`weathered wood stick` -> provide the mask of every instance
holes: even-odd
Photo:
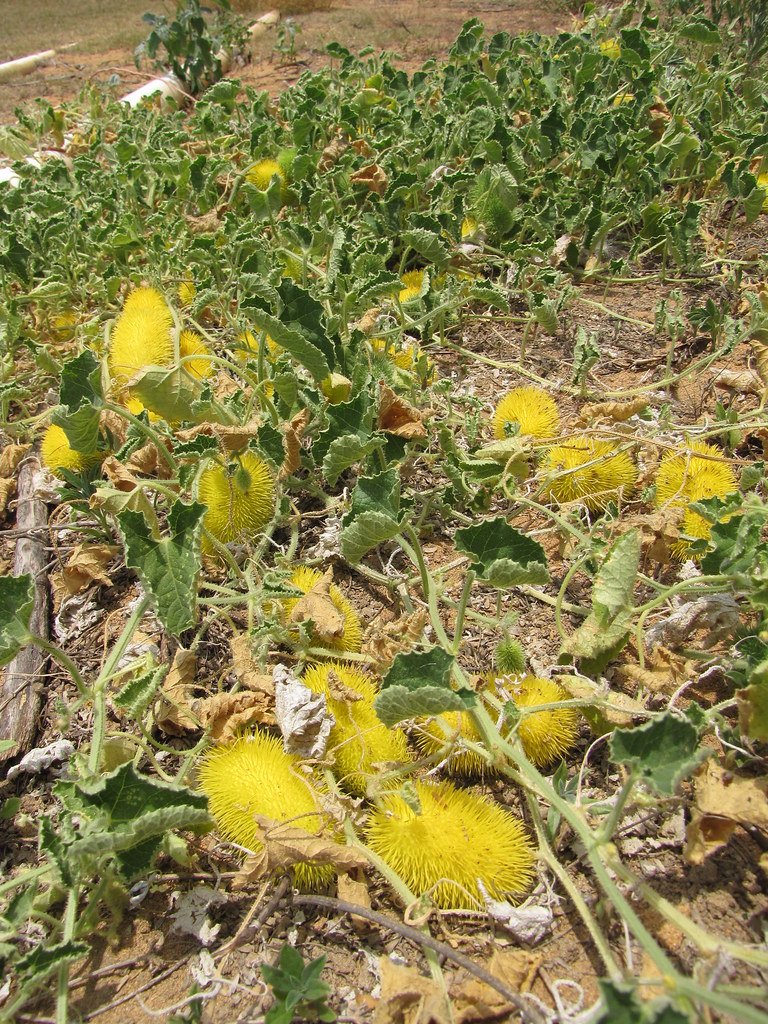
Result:
[[[48,637],[49,615],[48,583],[46,574],[45,531],[47,524],[47,508],[45,503],[35,496],[36,476],[41,468],[36,456],[28,455],[20,465],[17,484],[17,529],[22,532],[16,543],[14,562],[14,575],[31,574],[35,582],[35,597],[30,626],[31,632],[44,638]],[[46,655],[34,645],[28,645],[7,666],[0,694],[0,739],[9,739],[17,743],[16,747],[0,754],[0,762],[21,755],[32,747],[37,730]]]

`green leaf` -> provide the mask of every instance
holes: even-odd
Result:
[[[500,589],[526,583],[546,583],[549,577],[546,556],[541,544],[510,526],[502,516],[476,525],[456,530],[456,549],[473,558],[478,564],[478,575]]]
[[[67,854],[66,846],[50,819],[49,815],[43,815],[40,820],[39,837],[39,847],[48,857],[51,862],[55,865],[62,883],[69,888],[73,883],[73,877],[71,871],[71,864]]]
[[[340,545],[343,557],[352,564],[357,564],[365,553],[385,541],[394,539],[400,531],[401,527],[398,521],[385,513],[371,510],[359,513],[351,524],[342,528]]]
[[[582,671],[588,675],[597,673],[619,652],[626,642],[633,617],[633,592],[639,563],[641,540],[639,531],[633,530],[619,537],[609,549],[596,577],[593,592],[593,605],[589,615],[576,631],[563,645],[563,652],[582,659]]]
[[[193,407],[200,393],[200,388],[189,374],[180,367],[166,368],[153,366],[146,369],[139,378],[131,383],[131,392],[137,396],[146,407],[170,423],[188,420],[195,418]]]
[[[455,658],[441,648],[434,647],[426,651],[402,653],[398,654],[382,683],[382,688],[375,700],[376,713],[384,724],[390,727],[405,719],[438,714],[448,710],[464,711],[476,704],[476,696],[473,691],[465,688],[453,690],[450,684]]]
[[[344,471],[359,462],[374,451],[383,448],[387,440],[379,436],[368,437],[364,439],[356,434],[349,434],[337,438],[331,442],[322,464],[323,474],[328,483],[333,486]]]
[[[370,512],[381,512],[394,519],[399,515],[400,503],[400,476],[397,470],[393,468],[372,476],[359,477],[351,496],[351,505],[349,513],[345,516],[344,525],[349,526],[359,514]]]
[[[15,968],[23,978],[25,984],[33,981],[39,982],[63,965],[75,962],[85,956],[91,951],[88,943],[69,940],[50,947],[39,946],[17,960]]]
[[[645,724],[629,729],[617,728],[610,738],[610,757],[613,762],[629,767],[638,778],[644,781],[661,795],[670,796],[674,795],[680,782],[694,772],[696,768],[711,752],[700,748],[698,730],[688,719],[681,718],[670,712],[664,712]]]
[[[637,997],[635,987],[630,984],[599,979],[598,983],[602,999],[602,1007],[599,1016],[595,1017],[593,1024],[645,1024],[642,1006]]]
[[[743,200],[746,223],[750,224],[756,221],[761,214],[764,201],[768,192],[763,187],[755,187]]]
[[[633,606],[633,594],[641,550],[641,536],[639,530],[631,530],[618,538],[607,552],[605,559],[596,577],[593,592],[593,608],[601,622],[608,623],[621,612],[631,610]]]
[[[258,329],[266,331],[272,339],[308,370],[315,380],[319,383],[329,376],[331,371],[327,360],[322,351],[299,330],[288,326],[276,317],[264,310],[256,307],[243,307],[243,311]]]
[[[683,27],[680,31],[680,36],[701,45],[710,46],[719,46],[721,42],[720,34],[714,23],[705,18],[700,18]]]
[[[414,228],[403,233],[402,238],[403,245],[413,249],[427,261],[440,268],[446,265],[449,259],[449,254],[445,245],[435,232],[422,228]]]
[[[91,820],[81,830],[82,836],[69,845],[70,860],[110,854],[116,855],[122,874],[129,879],[148,871],[164,837],[170,829],[206,830],[210,825],[206,797],[186,788],[150,779],[140,775],[130,762],[91,783],[81,783],[76,788],[84,808],[92,814]]]
[[[283,278],[278,289],[283,306],[280,317],[283,322],[300,329],[313,344],[322,351],[332,371],[335,367],[335,356],[333,344],[323,321],[323,306],[304,288],[296,284],[288,278]]]
[[[34,604],[34,580],[30,575],[0,577],[0,666],[8,664],[28,642],[30,621]]]
[[[96,404],[102,397],[100,379],[100,364],[91,351],[87,349],[76,357],[65,362],[61,369],[60,402],[73,412],[84,404]]]
[[[154,697],[163,679],[167,673],[167,666],[161,666],[140,674],[126,683],[114,697],[115,705],[125,711],[131,719],[137,720]]]
[[[124,510],[118,519],[126,550],[126,564],[136,570],[145,589],[155,600],[158,617],[173,637],[195,624],[197,578],[201,568],[200,537],[206,506],[196,502],[186,504],[179,500],[170,507],[168,514],[169,537],[156,538],[149,529],[142,513]]]

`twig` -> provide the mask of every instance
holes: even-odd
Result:
[[[246,941],[249,932],[255,932],[268,921],[287,892],[290,886],[290,878],[287,874],[278,884],[267,903],[255,914],[259,899],[255,902],[242,924],[233,938],[221,949],[217,951],[215,959],[227,955],[236,949]]]
[[[119,998],[109,1003],[105,1004],[84,1016],[82,1021],[89,1021],[100,1015],[136,998],[139,995],[155,986],[170,976],[186,964],[186,961],[179,961],[145,984],[133,992]]]
[[[373,910],[336,898],[303,894],[293,896],[293,904],[315,906],[364,918],[393,931],[420,945],[425,946],[457,964],[492,988],[510,1002],[520,1013],[524,1019],[532,1024],[546,1024],[546,1018],[528,1002],[502,982],[468,957],[419,930]]]

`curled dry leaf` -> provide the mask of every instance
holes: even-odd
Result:
[[[371,909],[371,903],[368,885],[363,876],[360,880],[353,879],[349,873],[339,875],[337,886],[338,898],[367,909]],[[351,914],[350,919],[352,926],[357,933],[365,932],[370,926],[370,922],[364,918]]]
[[[274,697],[274,683],[272,675],[262,672],[253,657],[249,639],[246,634],[241,634],[230,639],[230,647],[233,670],[239,682],[248,689],[258,692],[262,692],[270,698]]]
[[[747,394],[761,395],[766,388],[758,375],[752,370],[737,371],[722,369],[715,372],[713,384],[722,389]]]
[[[381,986],[381,996],[374,1008],[373,1024],[447,1024],[452,1019],[441,986],[433,979],[422,975],[413,968],[394,964],[387,956],[379,959]]]
[[[349,146],[349,140],[345,133],[340,133],[323,149],[318,164],[318,170],[322,172],[331,169],[338,161]]]
[[[350,181],[354,184],[358,184],[366,187],[371,191],[381,196],[385,193],[388,183],[388,178],[384,170],[378,165],[374,163],[354,173],[350,177]]]
[[[381,307],[373,307],[365,312],[359,320],[351,324],[350,327],[354,328],[367,335],[372,333],[376,329],[381,311]]]
[[[696,777],[694,784],[694,802],[691,819],[686,830],[685,859],[692,864],[700,864],[709,856],[724,846],[729,840],[737,825],[758,827],[763,830],[768,829],[768,778],[755,778],[739,777],[721,767],[713,761],[708,761]]]
[[[449,989],[456,1024],[467,1024],[495,1019],[512,1012],[513,1008],[501,994],[477,978],[471,977],[464,981],[454,980]],[[487,968],[492,975],[502,981],[513,991],[523,993],[529,991],[543,958],[529,952],[517,949],[495,949]]]
[[[330,588],[333,583],[333,572],[330,568],[323,576],[294,606],[289,617],[289,623],[297,624],[312,621],[314,635],[326,646],[344,634],[344,617],[336,608],[330,596]]]
[[[643,687],[654,693],[662,693],[671,694],[687,681],[694,679],[699,675],[693,662],[659,645],[649,652],[645,660],[645,667],[641,668],[639,664],[622,664],[616,667],[613,674],[615,679],[629,688]]]
[[[32,445],[11,443],[6,445],[0,451],[0,478],[9,478],[15,473],[22,459],[29,450]]]
[[[341,678],[332,670],[329,670],[327,678],[328,686],[328,692],[332,699],[348,703],[358,702],[364,699],[361,694],[345,684]]]
[[[661,564],[666,564],[672,560],[673,545],[679,540],[680,533],[679,527],[685,512],[684,507],[667,507],[651,513],[639,513],[626,516],[622,526],[622,532],[638,529],[641,535],[641,550],[645,557]]]
[[[369,158],[374,155],[374,151],[367,141],[362,138],[357,138],[351,144],[353,149],[360,155]]]
[[[102,434],[112,438],[112,449],[116,450],[124,444],[127,434],[129,425],[127,420],[119,414],[109,409],[102,409],[99,414],[99,427]]]
[[[275,714],[283,739],[284,750],[304,758],[321,758],[325,754],[331,729],[335,723],[335,717],[328,711],[325,693],[315,694],[307,687],[283,664],[278,664],[273,671],[275,691]]]
[[[593,424],[600,421],[624,422],[633,416],[645,411],[648,406],[647,400],[642,398],[636,398],[629,401],[621,402],[607,402],[590,404],[583,407],[579,413],[578,424],[583,425]]]
[[[293,417],[283,428],[284,436],[283,443],[285,457],[278,474],[278,479],[282,480],[296,472],[300,467],[300,458],[301,440],[309,422],[310,414],[309,409],[304,409]]]
[[[170,478],[171,470],[165,459],[161,458],[155,445],[150,442],[133,452],[128,459],[125,466],[128,471],[138,476],[162,479]]]
[[[264,692],[245,690],[236,693],[220,693],[194,702],[194,711],[203,727],[209,730],[210,737],[214,742],[224,743],[234,739],[238,733],[246,727],[257,725],[274,726],[276,722],[271,698]]]
[[[21,461],[32,446],[23,444],[7,444],[0,452],[0,515],[4,512],[16,492],[16,481],[14,475]]]
[[[114,457],[110,455],[105,458],[102,464],[102,470],[109,482],[116,490],[127,493],[133,491],[138,487],[140,482],[136,475]],[[93,497],[90,504],[93,505]]]
[[[107,566],[117,554],[119,549],[115,545],[95,544],[80,544],[75,547],[62,571],[62,581],[67,594],[74,595],[80,593],[94,582],[102,584],[108,587],[112,586],[112,580],[105,570]]]
[[[383,431],[408,440],[417,438],[425,439],[427,434],[422,421],[422,414],[412,405],[400,397],[382,381],[379,386],[380,400],[378,420],[378,429]]]
[[[15,478],[6,478],[0,477],[0,515],[4,513],[9,503],[15,494],[16,488],[16,483]]]
[[[206,422],[193,427],[178,431],[177,436],[181,441],[189,441],[201,435],[217,438],[225,451],[231,453],[239,452],[246,448],[250,440],[257,436],[261,423],[261,419],[255,418],[244,424],[225,424]]]
[[[385,673],[398,653],[410,651],[423,640],[428,620],[427,614],[422,608],[393,622],[370,627],[363,645],[363,652],[371,658],[373,671],[380,675]]]
[[[339,874],[365,868],[368,863],[365,857],[351,847],[340,844],[332,838],[306,831],[288,822],[281,823],[255,814],[257,825],[256,840],[262,846],[259,851],[247,857],[233,884],[237,888],[298,864],[311,861],[316,864],[332,866]]]
[[[163,683],[162,690],[155,707],[155,717],[157,725],[169,735],[182,735],[186,732],[200,729],[200,723],[197,716],[193,714],[192,707],[194,701],[193,688],[196,672],[196,655],[191,651],[179,647]]]

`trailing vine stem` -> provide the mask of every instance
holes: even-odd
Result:
[[[747,1004],[686,977],[679,972],[645,926],[641,918],[617,884],[617,876],[634,891],[641,891],[646,902],[673,923],[678,924],[681,913],[669,913],[674,909],[622,863],[607,827],[611,821],[618,823],[635,784],[631,775],[626,781],[606,821],[596,833],[584,814],[562,797],[551,782],[528,759],[519,745],[504,738],[485,707],[479,701],[468,710],[482,741],[462,740],[466,749],[478,755],[497,771],[519,785],[525,793],[530,810],[539,798],[553,807],[568,824],[584,846],[585,855],[597,883],[657,970],[670,994],[732,1014],[747,1024],[764,1024],[764,1015]],[[449,639],[440,617],[437,589],[425,560],[418,536],[412,528],[405,529],[409,542],[401,546],[419,571],[432,625],[440,646],[450,654],[455,654],[456,637]],[[732,957],[768,967],[768,954],[729,942],[727,951]],[[706,953],[725,948],[725,943],[707,936],[688,921],[684,932]],[[599,926],[582,898],[573,902],[593,938],[599,933]],[[602,936],[597,947],[610,974],[618,968]],[[466,684],[466,673],[455,663],[454,672],[459,683]],[[563,881],[564,868],[554,871],[573,899],[573,888]],[[662,600],[657,596],[642,607],[648,612]],[[551,865],[556,855],[542,852],[543,859]],[[714,578],[700,576],[699,581],[710,584]],[[550,846],[541,844],[541,850],[546,851]]]

